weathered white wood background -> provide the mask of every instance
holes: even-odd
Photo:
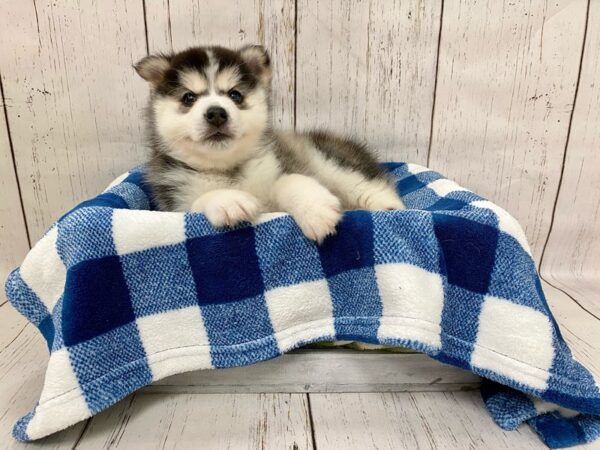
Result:
[[[99,192],[116,176],[145,159],[141,110],[147,99],[146,87],[130,66],[149,52],[174,50],[197,44],[240,45],[257,42],[268,46],[275,66],[273,119],[278,126],[304,128],[319,125],[369,140],[382,160],[402,160],[426,164],[503,206],[523,223],[542,273],[549,302],[576,357],[595,373],[600,374],[598,320],[600,316],[600,70],[600,0],[230,0],[80,0],[76,2],[49,0],[2,0],[0,8],[0,280],[21,261],[30,246],[60,214],[78,202]],[[493,425],[475,392],[334,394],[326,393],[202,395],[201,401],[189,394],[139,392],[96,417],[44,440],[47,448],[130,448],[134,446],[196,448],[199,441],[216,448],[237,448],[251,442],[258,448],[510,448],[541,448],[529,427],[508,434]],[[0,435],[5,439],[14,421],[34,405],[42,383],[45,348],[38,333],[0,296]],[[29,448],[11,441],[10,448]]]
[[[112,178],[145,159],[141,114],[147,95],[145,83],[136,76],[130,65],[149,52],[168,51],[198,44],[239,45],[258,42],[269,47],[275,68],[274,89],[274,120],[279,126],[305,128],[319,125],[368,139],[383,160],[405,160],[428,165],[503,206],[522,221],[545,279],[595,315],[600,315],[600,87],[600,0],[509,1],[485,0],[237,0],[231,2],[188,0],[82,0],[74,2],[3,0],[0,4],[0,72],[3,108],[0,112],[0,279],[20,261],[29,247],[64,210],[101,190]]]

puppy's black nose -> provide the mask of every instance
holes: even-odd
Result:
[[[225,109],[219,106],[211,106],[204,115],[208,123],[216,127],[219,127],[227,122],[228,118],[228,115]]]

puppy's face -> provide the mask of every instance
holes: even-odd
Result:
[[[169,154],[190,163],[195,159],[216,160],[227,157],[227,153],[238,153],[261,136],[267,126],[269,118],[269,97],[271,72],[268,54],[261,46],[250,46],[237,51],[217,47],[203,48],[198,46],[173,55],[154,55],[146,57],[136,64],[135,68],[139,75],[150,83],[153,93],[151,105],[155,130]]]

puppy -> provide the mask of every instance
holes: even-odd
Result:
[[[253,222],[261,212],[287,212],[292,216],[306,237],[319,243],[335,231],[343,210],[388,210],[404,208],[392,182],[364,145],[321,131],[303,133],[274,131],[270,125],[270,84],[272,73],[269,56],[262,46],[248,46],[236,51],[219,47],[195,47],[175,54],[147,56],[135,65],[136,72],[150,84],[150,101],[148,109],[148,130],[152,152],[145,178],[151,186],[156,204],[160,210],[202,212],[214,227],[233,226],[241,222]]]

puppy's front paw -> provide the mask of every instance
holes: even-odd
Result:
[[[370,211],[393,210],[405,209],[405,206],[396,191],[392,188],[386,188],[384,189],[378,189],[366,194],[364,208]]]
[[[304,209],[300,213],[296,212],[294,218],[304,234],[308,238],[315,241],[320,244],[328,236],[336,234],[336,226],[342,216],[342,210],[340,202],[338,198],[332,195],[328,195],[327,197],[317,200],[308,207]]]
[[[195,211],[204,213],[208,221],[215,227],[233,226],[242,222],[252,222],[257,218],[261,211],[261,207],[260,203],[256,197],[244,191],[230,190],[222,190],[207,193],[200,197],[192,206],[192,211]]]

